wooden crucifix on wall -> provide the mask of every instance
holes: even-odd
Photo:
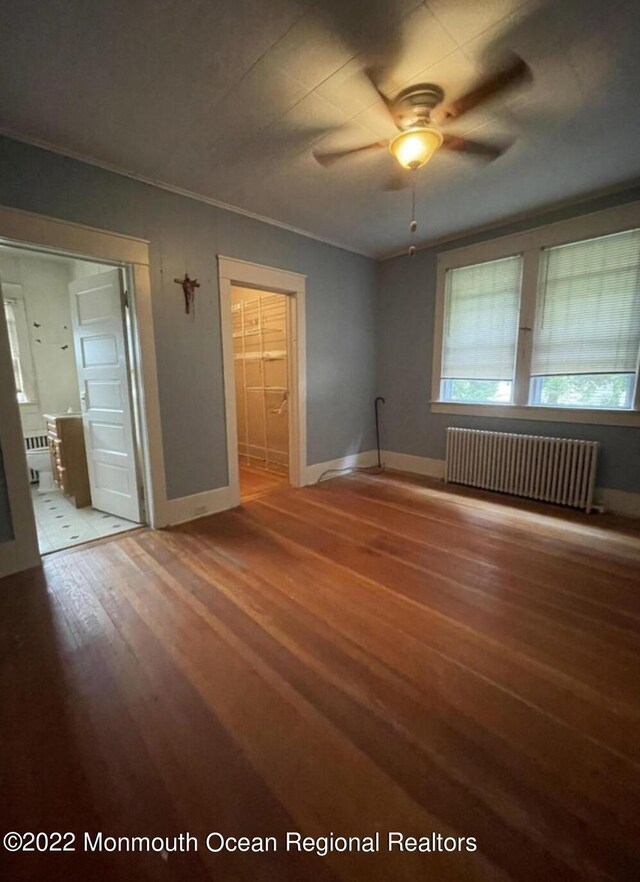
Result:
[[[201,287],[197,279],[191,279],[188,273],[186,273],[183,279],[178,278],[174,279],[174,282],[181,285],[185,299],[185,312],[189,314],[194,299],[195,289]]]

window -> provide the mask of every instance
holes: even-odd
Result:
[[[608,420],[606,413],[619,412],[621,417],[609,417],[614,424],[638,424],[640,393],[638,377],[640,346],[640,203],[565,222],[439,255],[438,298],[434,359],[433,410],[437,411],[595,422]],[[607,223],[613,213],[636,221],[626,227]],[[568,235],[574,230],[584,232],[582,237]]]
[[[542,253],[538,287],[531,373],[532,378],[531,403],[560,405],[566,407],[631,408],[640,343],[640,229],[594,239],[545,249]]]
[[[441,396],[445,401],[511,402],[515,362],[522,258],[517,256],[454,269],[447,274]]]
[[[35,393],[31,355],[25,310],[22,300],[8,298],[3,300],[12,363],[18,403],[25,404],[35,402]]]

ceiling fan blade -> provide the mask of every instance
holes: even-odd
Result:
[[[520,83],[528,82],[533,78],[529,66],[523,59],[516,55],[512,57],[510,63],[484,80],[476,87],[452,103],[434,109],[431,114],[432,120],[438,124],[442,124],[457,119],[497,94]]]
[[[338,151],[324,153],[317,151],[313,151],[313,156],[320,165],[325,166],[329,166],[335,162],[352,155],[372,150],[384,148],[388,146],[388,140],[382,140],[364,146]]]
[[[321,23],[327,23],[332,35],[338,37],[344,45],[351,50],[351,57],[356,56],[377,73],[377,79],[388,74],[402,57],[404,40],[403,35],[402,20],[407,11],[407,0],[316,0],[298,0],[295,5],[305,7],[314,19],[319,18]],[[413,6],[421,5],[415,0]]]
[[[511,142],[500,142],[502,143],[473,140],[458,136],[449,134],[444,134],[441,149],[455,151],[474,155],[485,159],[489,161],[496,159],[505,153],[511,145]]]
[[[382,91],[377,84],[373,70],[371,68],[367,68],[364,72],[371,84],[383,103],[388,113],[391,120],[396,127],[400,128],[399,122],[393,108],[393,103]]]

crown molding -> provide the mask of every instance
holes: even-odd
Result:
[[[112,164],[34,137],[22,134],[8,128],[0,126],[0,136],[48,151],[53,153],[153,187],[255,220],[342,250],[371,259],[376,259],[374,253],[360,250],[339,242],[283,222],[190,190],[125,169]]]
[[[515,231],[504,233],[499,232],[503,228],[512,224],[529,220],[534,221],[538,218],[552,212],[584,205],[601,198],[625,192],[640,187],[640,178],[633,178],[625,182],[596,190],[580,196],[545,204],[537,208],[516,213],[494,221],[472,227],[466,228],[426,240],[422,243],[416,246],[416,253],[443,245],[447,245],[480,234],[493,231],[497,231],[496,239],[509,235],[513,235]],[[379,264],[398,257],[407,256],[407,247],[400,250],[377,255],[375,259]],[[551,219],[528,228],[527,232],[538,227],[557,222]],[[593,213],[604,209],[594,208],[584,213]],[[628,201],[638,201],[636,198]]]
[[[24,135],[9,128],[0,126],[0,136],[44,150],[162,190],[261,222],[327,245],[382,263],[407,254],[406,248],[387,252],[365,251],[286,223],[190,190],[142,175],[29,135]],[[522,211],[488,223],[466,228],[428,239],[416,246],[416,253],[484,233],[498,230],[512,224],[535,219],[549,213],[586,204],[592,201],[629,190],[640,186],[640,177],[587,193],[581,196],[544,204],[535,209]]]

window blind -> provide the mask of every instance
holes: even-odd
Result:
[[[640,342],[640,230],[632,230],[599,238],[543,249],[538,288],[531,374],[538,376],[636,372]]]
[[[448,270],[446,278],[445,316],[444,327],[442,377],[448,379],[513,380],[518,325],[522,260],[519,255],[474,265]]]
[[[5,299],[4,306],[10,349],[16,388],[18,395],[24,393],[24,387],[20,357],[20,351],[14,303]]]

